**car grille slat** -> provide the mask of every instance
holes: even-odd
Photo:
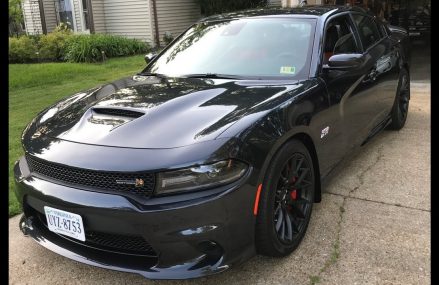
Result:
[[[30,155],[25,156],[31,172],[48,178],[52,180],[60,182],[62,184],[74,185],[80,188],[89,189],[103,190],[120,193],[129,193],[146,198],[151,196],[155,186],[155,176],[153,173],[119,172],[114,172],[91,170],[67,166],[43,160]],[[136,186],[135,183],[136,179],[143,181],[143,185]]]

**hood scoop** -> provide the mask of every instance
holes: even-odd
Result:
[[[80,120],[69,130],[59,135],[59,138],[61,138],[74,141],[79,139],[83,141],[88,141],[90,142],[94,140],[103,138],[116,129],[145,115],[143,112],[120,108],[92,108],[85,112]]]
[[[146,113],[126,109],[112,108],[93,108],[92,110],[94,114],[100,115],[104,115],[116,117],[117,117],[138,118],[144,115]]]

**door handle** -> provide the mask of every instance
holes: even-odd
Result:
[[[368,73],[370,74],[367,74],[363,81],[365,83],[370,83],[375,81],[377,77],[377,72],[375,68],[371,68],[373,69]]]

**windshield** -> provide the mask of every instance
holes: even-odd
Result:
[[[187,31],[155,61],[148,66],[143,72],[163,74],[169,76],[190,76],[215,74],[245,77],[265,77],[301,79],[308,77],[312,46],[314,35],[315,20],[302,18],[253,18],[217,22],[197,23]]]

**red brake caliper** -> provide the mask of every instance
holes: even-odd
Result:
[[[297,198],[297,190],[295,189],[290,192],[290,197],[291,195],[292,200],[296,200]]]
[[[297,198],[297,191],[298,190],[294,189],[290,192],[290,195],[292,200],[296,200]],[[296,177],[293,177],[291,183],[294,183],[296,181]]]

